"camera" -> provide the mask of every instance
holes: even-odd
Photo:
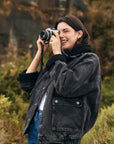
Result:
[[[48,28],[46,29],[40,33],[40,37],[46,44],[50,42],[49,41],[52,35],[54,35],[53,31],[59,32],[58,31],[58,30],[54,28]]]

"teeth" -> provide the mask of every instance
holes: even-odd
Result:
[[[62,41],[62,43],[65,43],[67,41]]]

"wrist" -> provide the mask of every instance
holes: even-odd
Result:
[[[62,53],[60,52],[55,52],[52,54],[57,55],[62,55]]]

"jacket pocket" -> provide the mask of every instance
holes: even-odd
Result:
[[[83,110],[83,104],[81,99],[77,98],[68,98],[58,97],[54,97],[52,103],[52,130],[59,131],[66,131],[71,132],[81,130],[84,117]]]

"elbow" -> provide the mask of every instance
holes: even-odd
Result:
[[[22,84],[20,84],[21,89],[27,92],[27,93],[31,93],[33,86]]]

